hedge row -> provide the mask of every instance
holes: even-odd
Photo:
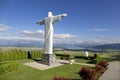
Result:
[[[42,51],[28,51],[28,59],[32,59],[39,58],[42,56]]]
[[[19,67],[19,63],[17,62],[9,62],[11,63],[6,63],[0,64],[0,75],[10,72],[17,70]]]
[[[29,59],[40,58],[42,53],[41,51],[27,51],[20,49],[13,49],[15,50],[5,51],[0,51],[0,61],[14,60],[25,59]]]
[[[70,54],[63,54],[55,53],[56,56],[65,57],[69,57]]]
[[[15,50],[5,51],[0,51],[0,61],[14,60],[23,59],[27,59],[28,57],[27,52],[21,49],[13,49]]]

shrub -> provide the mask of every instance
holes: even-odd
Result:
[[[99,65],[95,65],[95,69],[97,73],[101,75],[102,74],[104,73],[104,69]]]
[[[103,60],[103,58],[102,57],[98,57],[94,59],[89,63],[97,64]]]
[[[65,78],[63,77],[54,77],[54,80],[65,80]]]
[[[0,61],[14,60],[25,59],[29,59],[40,58],[42,53],[41,51],[34,51],[28,52],[22,49],[12,49],[8,51],[0,51]]]
[[[96,80],[96,74],[95,70],[90,68],[84,67],[79,71],[79,74],[82,78],[82,80]]]
[[[0,64],[0,75],[4,74],[5,73],[11,72],[17,70],[19,66],[19,63],[15,62],[9,62],[11,63],[6,63]]]
[[[39,58],[41,57],[42,53],[41,51],[28,51],[28,59],[32,59]]]
[[[61,57],[59,58],[62,60],[65,58]]]
[[[71,54],[69,54],[68,58],[69,60],[74,59],[74,56]]]
[[[90,56],[87,58],[91,60],[96,59],[94,57]]]
[[[108,65],[108,63],[104,61],[99,62],[97,65],[96,63],[95,70],[97,73],[97,77],[100,77],[105,71]]]
[[[54,77],[54,80],[71,80],[73,79],[69,79],[62,77]]]
[[[96,54],[94,54],[94,58],[97,58],[99,56]]]
[[[66,54],[62,54],[56,53],[56,56],[64,57],[68,57],[70,55]]]
[[[107,68],[108,64],[108,62],[104,61],[102,61],[97,64],[104,68]]]
[[[4,56],[4,52],[2,51],[0,51],[0,61],[6,60],[4,59],[5,57]]]

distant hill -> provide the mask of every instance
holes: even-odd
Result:
[[[110,49],[115,50],[119,50],[120,52],[120,43],[114,44],[106,44],[102,45],[98,44],[86,44],[88,43],[80,44],[64,44],[60,43],[62,44],[54,44],[54,47],[64,48],[64,49],[79,50],[94,50],[92,51],[97,50],[109,50]],[[25,42],[27,41],[20,42],[16,41],[0,41],[1,43],[0,42],[0,47],[13,47],[11,46],[18,47],[43,47],[44,45],[44,43],[40,43],[39,41],[34,42],[34,41]]]
[[[106,49],[104,50],[108,49],[106,50],[110,49],[117,50],[115,49],[120,50],[120,43],[116,44],[109,44],[99,45],[91,47],[91,48],[98,49]]]

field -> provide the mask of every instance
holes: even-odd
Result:
[[[54,77],[57,76],[65,77],[78,79],[80,78],[78,74],[77,74],[79,70],[80,70],[82,66],[78,65],[73,64],[75,65],[70,65],[68,64],[64,65],[54,68],[42,71],[40,70],[29,67],[22,64],[24,62],[28,62],[33,60],[19,60],[20,64],[21,62],[19,69],[16,71],[2,75],[0,76],[0,80],[53,80]]]
[[[1,62],[9,62],[16,61],[20,63],[19,69],[15,71],[11,72],[1,75],[0,76],[0,80],[53,80],[54,77],[57,76],[69,78],[81,80],[79,75],[77,74],[79,71],[83,66],[82,65],[72,64],[74,65],[67,64],[57,67],[51,69],[45,70],[44,71],[36,69],[23,65],[23,63],[35,61],[32,59],[20,59],[22,60],[18,60],[4,61]],[[79,56],[84,56],[84,52],[82,51],[67,51],[60,49],[54,49],[54,53],[57,54],[63,54],[61,55],[68,54],[72,54],[74,56],[78,56],[75,59],[76,62],[81,63],[87,63],[91,61],[91,60],[84,59]],[[118,52],[107,52],[103,53],[93,52],[88,53],[91,55],[89,56],[93,56],[95,54],[99,54],[97,55],[109,61],[117,60],[120,61],[120,53]],[[57,57],[59,60],[61,56],[57,56]]]

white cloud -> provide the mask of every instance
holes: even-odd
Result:
[[[57,39],[55,38],[60,39],[74,38],[78,36],[75,35],[69,34],[54,34],[54,38]]]
[[[11,27],[6,25],[0,24],[0,32],[6,31],[7,30],[11,28]]]
[[[112,39],[106,36],[98,36],[97,39]]]
[[[106,44],[119,43],[120,43],[120,39],[116,39],[112,37],[104,36],[99,36],[95,38],[97,39],[95,40],[100,41],[97,43]]]
[[[46,33],[42,30],[38,30],[34,32],[33,31],[23,30],[22,33],[23,34],[26,36],[31,37],[43,38],[44,37],[44,33]],[[54,39],[65,39],[78,37],[76,35],[68,34],[54,34]]]
[[[44,31],[42,30],[37,30],[36,33],[44,34]]]
[[[32,34],[34,33],[32,31],[24,30],[23,29],[22,33],[27,35]]]
[[[92,29],[92,31],[102,32],[111,31],[113,30],[107,29]]]
[[[44,31],[42,30],[38,30],[34,32],[33,31],[23,30],[21,33],[25,36],[30,37],[43,38],[44,36]]]
[[[15,37],[11,36],[4,36],[6,37],[2,36],[1,35],[0,40],[5,40],[10,41],[8,40],[13,41],[43,41],[43,39],[30,37],[19,37],[13,36]]]
[[[42,30],[37,30],[36,32],[25,30],[23,30],[22,33],[27,35],[38,34],[44,34],[44,31]]]

